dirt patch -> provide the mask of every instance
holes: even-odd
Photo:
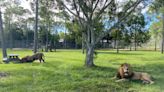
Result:
[[[6,77],[10,75],[7,73],[0,72],[0,78]]]

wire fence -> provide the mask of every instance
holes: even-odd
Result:
[[[104,49],[102,48],[116,49],[118,48],[119,49],[134,50],[135,48],[137,49],[148,49],[153,50],[155,49],[155,45],[153,44],[156,44],[152,41],[141,45],[139,44],[138,43],[136,47],[135,47],[135,43],[130,43],[130,44],[123,41],[111,41],[107,42],[100,42],[96,45],[96,49]],[[23,48],[32,49],[33,47],[33,40],[13,40],[13,42],[9,41],[6,41],[6,48]],[[81,44],[77,44],[74,42],[70,42],[66,41],[68,42],[61,42],[55,43],[52,47],[53,50],[54,48],[57,49],[81,49],[82,47],[82,45]],[[43,49],[45,48],[45,44],[38,43],[38,48],[42,48]],[[158,50],[160,48],[159,44],[161,43],[157,43],[156,49]],[[0,48],[1,46],[1,41],[0,43]]]

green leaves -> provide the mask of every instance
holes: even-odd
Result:
[[[160,13],[164,12],[164,0],[154,0],[150,6],[149,8],[149,12],[151,12],[154,13],[152,12]]]
[[[162,22],[160,21],[158,22],[151,23],[153,24],[150,26],[150,32],[151,34],[154,38],[159,37],[161,36],[162,28]]]

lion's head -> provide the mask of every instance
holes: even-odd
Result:
[[[128,78],[132,76],[132,69],[130,64],[126,63],[122,64],[121,63],[120,69],[119,67],[117,77],[121,79],[122,78]]]
[[[121,65],[124,75],[124,76],[128,76],[131,75],[132,70],[130,64],[125,63]]]

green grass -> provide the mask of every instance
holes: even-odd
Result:
[[[0,78],[0,92],[164,92],[164,56],[158,52],[150,51],[120,51],[120,54],[116,54],[115,51],[101,50],[98,51],[98,55],[95,60],[95,64],[99,67],[89,68],[84,67],[84,59],[85,55],[82,55],[80,50],[59,50],[56,52],[52,52],[44,53],[45,55],[46,63],[39,63],[39,61],[35,61],[34,63],[14,64],[13,63],[7,64],[0,64],[0,72],[5,72],[10,75],[6,77]],[[115,74],[120,64],[125,62],[130,63],[133,67],[135,71],[142,71],[150,73],[155,79],[155,84],[151,85],[145,85],[141,83],[143,82],[137,81],[133,81],[117,83],[111,79]],[[32,51],[27,50],[21,51],[8,51],[8,53],[14,53],[18,54],[22,57],[28,55],[32,55]],[[0,61],[2,56],[0,53]]]

